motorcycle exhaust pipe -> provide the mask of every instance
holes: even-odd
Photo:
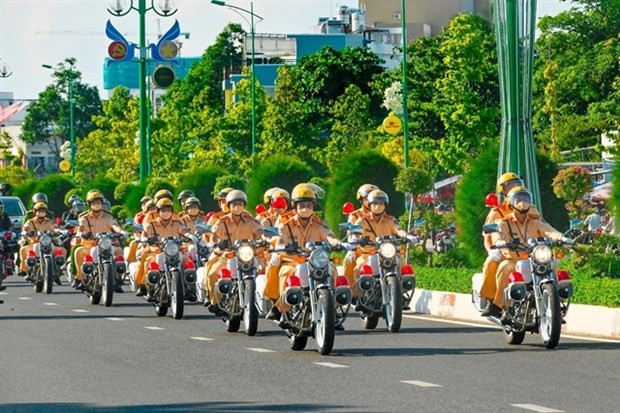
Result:
[[[401,283],[403,291],[413,291],[415,288],[416,283],[415,276],[413,275],[403,275],[401,278]]]
[[[571,298],[573,294],[573,288],[572,281],[570,280],[563,280],[558,282],[558,293],[560,298],[565,300]]]

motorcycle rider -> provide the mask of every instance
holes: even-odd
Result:
[[[184,202],[184,208],[183,215],[181,215],[181,219],[185,226],[191,231],[195,230],[196,222],[205,220],[205,216],[200,209],[201,208],[201,204],[198,198],[194,197],[188,197]]]
[[[0,232],[12,231],[13,227],[13,224],[11,220],[9,215],[5,212],[4,207],[4,203],[0,199]],[[15,251],[4,251],[10,257],[12,257]],[[5,285],[0,286],[0,292],[6,289]],[[0,249],[4,249],[4,246],[1,240],[0,242]],[[7,274],[12,276],[12,269],[11,272]],[[4,274],[0,274],[0,277],[4,276]]]
[[[156,207],[151,197],[145,196],[140,200],[141,205],[141,209],[134,217],[133,223],[142,225],[147,213],[152,211],[156,211]],[[136,261],[136,255],[139,245],[136,239],[132,239],[128,246],[126,260],[128,264]],[[141,231],[137,231],[139,232],[134,232],[134,238],[141,236]]]
[[[220,217],[212,228],[212,232],[211,243],[218,243],[222,241],[230,245],[234,245],[235,241],[252,239],[257,240],[261,239],[263,233],[261,225],[257,222],[251,214],[245,210],[247,203],[247,196],[242,190],[232,190],[226,194],[225,200],[227,208],[230,212]],[[227,265],[228,259],[219,248],[214,250],[207,263],[207,275],[208,281],[207,285],[210,303],[207,310],[213,313],[217,312],[220,299],[220,294],[216,290],[215,285],[218,279],[219,270]]]
[[[306,183],[296,185],[291,194],[291,203],[294,213],[281,216],[275,225],[279,231],[279,237],[278,244],[283,245],[295,243],[303,250],[307,242],[321,242],[325,241],[334,246],[341,244],[340,239],[335,236],[325,222],[314,213],[317,203],[317,194],[316,189],[313,185]],[[279,298],[285,289],[288,277],[294,274],[298,261],[296,256],[292,256],[285,253],[275,252],[271,255],[266,272],[277,271],[279,286]],[[283,312],[288,310],[280,297],[266,315],[266,319],[279,320]],[[332,285],[337,275],[336,268],[331,266]],[[348,249],[352,250],[354,248],[349,244],[342,244]],[[273,282],[273,277],[268,277],[267,283]],[[267,285],[266,290],[272,288]]]
[[[78,220],[81,213],[84,212],[85,206],[83,200],[77,195],[72,195],[68,200],[69,210],[65,211],[62,216],[61,219],[64,224],[71,220]]]
[[[35,193],[32,197],[32,201],[33,207],[37,202],[42,202],[48,205],[48,196],[44,193]],[[22,227],[29,220],[37,216],[36,215],[34,208],[27,211],[22,221]],[[47,217],[54,220],[54,213],[48,209]]]
[[[207,224],[212,227],[216,223],[219,218],[230,212],[227,205],[226,201],[226,197],[228,193],[234,190],[233,188],[226,187],[228,188],[221,189],[216,195],[215,198],[217,200],[220,211],[210,212],[212,213],[207,214]]]
[[[389,204],[389,196],[383,191],[379,189],[375,189],[368,193],[367,200],[369,212],[362,215],[354,224],[362,226],[362,237],[367,237],[374,243],[378,237],[397,236],[406,238],[413,243],[419,242],[415,236],[409,234],[401,227],[396,218],[386,213],[386,209]],[[366,263],[369,255],[375,252],[359,247],[354,251],[348,252],[345,257],[345,265],[355,263],[355,267],[352,274],[344,273],[352,287],[352,294],[353,298],[359,298],[359,292],[356,286],[361,267]]]
[[[360,186],[358,189],[356,196],[357,200],[360,202],[360,207],[348,216],[348,222],[354,224],[360,218],[361,218],[370,212],[370,207],[367,198],[370,193],[374,190],[380,189],[375,185],[366,183]]]
[[[157,202],[157,217],[144,225],[143,238],[160,241],[164,238],[169,237],[178,237],[182,235],[189,235],[189,230],[173,211],[174,205],[173,201],[168,197],[161,197]],[[138,267],[135,281],[138,288],[136,296],[146,296],[150,300],[150,293],[153,287],[145,276],[149,264],[156,259],[156,255],[160,252],[160,248],[156,245],[146,245],[138,254],[140,257],[140,264]],[[188,257],[183,257],[184,263]]]
[[[90,254],[93,247],[96,246],[96,241],[84,238],[89,238],[99,233],[115,232],[124,234],[124,232],[114,217],[107,212],[103,210],[105,196],[98,190],[92,190],[87,193],[86,201],[89,206],[89,211],[81,214],[79,221],[79,231],[77,237],[81,239],[81,245],[75,249],[74,260],[76,268],[76,276],[72,285],[73,288],[79,289],[83,287],[82,283],[86,278],[82,270],[82,264],[86,255]],[[122,255],[121,249],[116,245],[114,248],[114,256]],[[123,291],[119,283],[114,292],[122,293]]]
[[[38,236],[35,234],[31,234],[41,231],[54,231],[58,230],[58,227],[53,220],[47,217],[48,209],[47,205],[41,201],[34,204],[33,209],[35,216],[27,221],[22,228],[22,238],[19,243],[23,245],[20,251],[20,276],[27,276],[28,270],[26,264],[26,259],[30,251],[33,250],[33,245],[38,242]],[[55,250],[61,250],[63,258],[66,257],[66,250],[60,246],[55,246]],[[32,281],[28,276],[27,281]]]
[[[269,200],[269,208],[266,212],[262,214],[259,220],[262,226],[273,227],[277,221],[279,217],[286,213],[288,210],[290,200],[290,196],[289,192],[281,188],[275,187],[277,188],[272,188]]]
[[[508,283],[509,275],[514,271],[516,262],[519,258],[517,253],[503,247],[513,239],[525,244],[530,237],[548,237],[555,241],[560,240],[568,244],[573,242],[543,220],[538,212],[532,209],[532,195],[526,188],[519,186],[510,190],[507,195],[510,212],[505,216],[497,221],[499,225],[499,232],[493,234],[493,243],[501,252],[503,257],[497,270],[496,281],[493,302],[490,306],[492,315],[499,315],[504,306],[503,295],[504,290]]]
[[[145,196],[141,198],[140,203],[140,210],[134,217],[134,222],[138,224],[142,224],[145,216],[149,209],[147,206],[148,202],[153,200],[150,196]],[[151,203],[152,207],[156,207],[154,203]]]
[[[185,208],[185,203],[187,199],[191,197],[195,197],[195,193],[189,190],[184,190],[179,193],[177,199],[179,202],[181,209],[178,216],[182,218],[185,214],[186,213]]]
[[[12,186],[8,183],[1,183],[0,186],[0,194],[3,196],[12,196]]]

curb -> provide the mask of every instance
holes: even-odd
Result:
[[[472,303],[471,295],[467,294],[416,289],[411,305],[412,313],[427,314],[443,318],[463,320],[490,325],[496,325],[480,315]],[[562,326],[562,333],[579,336],[592,336],[610,339],[620,340],[620,308],[613,308],[576,304],[571,304],[565,319],[567,323]]]

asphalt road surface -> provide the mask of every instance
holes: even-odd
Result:
[[[203,306],[195,303],[186,305],[184,320],[156,316],[153,306],[129,292],[115,295],[113,307],[92,306],[84,294],[71,289],[65,284],[50,295],[38,294],[22,279],[11,277],[4,281],[8,289],[0,294],[0,310],[0,412],[87,411],[91,412],[140,411],[165,412],[260,412],[275,411],[336,412],[620,412],[620,343],[563,337],[557,350],[546,350],[541,346],[539,336],[529,334],[522,345],[509,347],[498,329],[408,314],[399,333],[388,333],[382,321],[375,331],[362,330],[359,318],[354,314],[346,321],[346,332],[338,332],[331,356],[320,356],[311,338],[305,351],[293,352],[283,332],[268,320],[260,320],[258,336],[248,337],[242,332],[228,334],[222,321],[209,314]]]

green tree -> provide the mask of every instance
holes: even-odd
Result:
[[[559,172],[553,181],[553,190],[557,197],[563,199],[567,202],[566,207],[574,217],[582,217],[585,209],[584,196],[592,190],[592,180],[590,172],[586,168],[576,167],[570,167]]]
[[[101,113],[101,104],[97,88],[86,84],[81,81],[81,72],[75,69],[76,58],[68,58],[63,62],[59,63],[52,76],[56,81],[40,93],[38,99],[29,105],[22,129],[21,139],[30,144],[41,143],[47,143],[60,161],[60,145],[70,139],[70,106],[68,96],[70,78],[72,81],[72,94],[74,101],[74,129],[76,137],[85,137],[96,128],[92,121],[92,117]],[[49,138],[60,138],[59,142]]]

